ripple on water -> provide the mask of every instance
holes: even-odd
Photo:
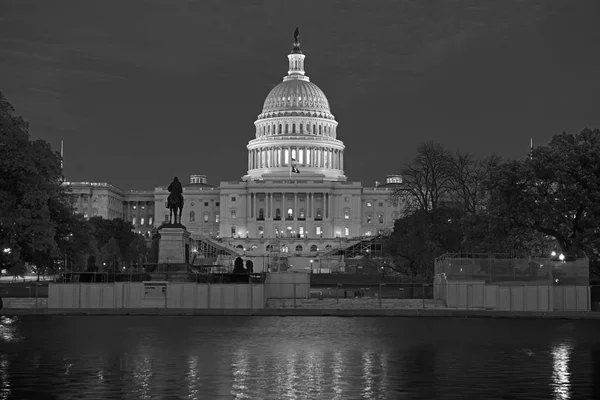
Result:
[[[3,317],[0,321],[0,399],[31,398],[40,393],[64,399],[152,399],[161,398],[220,399],[387,399],[520,398],[543,399],[600,398],[599,386],[594,386],[594,375],[600,373],[600,349],[595,340],[596,324],[553,321],[356,318],[132,317],[43,317],[25,316],[18,319]]]

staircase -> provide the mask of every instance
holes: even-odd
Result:
[[[225,243],[220,242],[216,239],[206,234],[202,234],[195,238],[198,242],[198,252],[207,258],[215,258],[221,255],[227,255],[238,256],[243,255],[243,251],[239,249],[227,246]]]

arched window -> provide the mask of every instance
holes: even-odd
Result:
[[[299,211],[299,219],[305,219],[305,211],[302,207]]]
[[[310,251],[313,252],[319,251],[318,250],[318,249],[317,245],[311,245],[310,247]]]
[[[279,124],[278,133],[281,134],[282,132],[282,124]]]
[[[332,248],[332,246],[330,245],[326,245],[326,250],[328,250]]]
[[[135,227],[136,223],[136,217],[133,217],[132,222],[132,223]]]
[[[300,129],[300,133],[302,134],[303,133],[303,129],[304,125],[302,124],[299,125]]]
[[[316,134],[316,124],[313,124],[313,134]]]
[[[194,211],[190,211],[189,214],[189,222],[195,222],[195,213]]]
[[[289,124],[286,123],[285,126],[285,133],[288,134],[289,132]]]
[[[259,209],[258,218],[259,220],[263,220],[264,218],[264,209],[262,208]]]
[[[295,250],[296,252],[300,252],[303,251],[303,246],[301,245],[296,245]]]
[[[344,227],[344,234],[345,236],[349,236],[350,234],[349,228],[348,227]]]
[[[234,219],[237,217],[236,209],[231,209],[230,212],[231,218]]]
[[[350,219],[350,215],[351,211],[349,208],[345,208],[347,209],[344,209],[344,219]]]
[[[290,207],[287,211],[287,219],[293,219],[293,209],[291,208]]]
[[[281,211],[278,207],[275,211],[275,218],[273,219],[277,220],[281,220]]]
[[[204,222],[208,222],[209,220],[209,214],[208,212],[204,212],[203,217]]]
[[[241,249],[243,249],[243,246],[241,245],[237,245],[236,248]]]
[[[296,123],[292,124],[292,133],[296,133],[296,124],[294,124]]]
[[[272,251],[273,248],[272,245],[268,244],[270,245],[267,245],[265,249],[267,250],[265,251]]]
[[[322,135],[322,127],[323,126],[319,125],[319,135]]]

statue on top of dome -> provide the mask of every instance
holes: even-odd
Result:
[[[299,42],[299,38],[300,34],[299,29],[297,26],[294,32],[294,40],[297,44]]]

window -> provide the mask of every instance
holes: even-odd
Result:
[[[153,218],[151,217],[149,217],[148,224],[151,225],[153,224]]]
[[[370,224],[372,223],[372,215],[368,214],[370,215],[367,215],[367,223]]]
[[[305,218],[305,211],[302,207],[299,211],[299,219],[300,219],[304,220]]]
[[[194,211],[190,211],[189,214],[189,222],[195,222],[195,213]],[[142,224],[143,226],[143,221]]]
[[[134,211],[137,207],[136,205],[133,205],[133,206]]]
[[[350,219],[350,209],[344,209],[344,219]]]
[[[316,229],[316,235],[322,235],[322,228],[319,226],[317,226]]]
[[[234,196],[232,196],[231,199],[232,202],[235,202],[236,201],[236,197]]]
[[[220,206],[220,202],[217,202],[215,203],[218,208]]]
[[[349,236],[350,234],[349,228],[348,227],[344,227],[344,234],[345,236]]]
[[[204,204],[205,207],[208,207],[209,203],[205,201]]]
[[[372,203],[371,202],[367,202],[366,205],[368,207],[372,207]]]
[[[379,202],[379,207],[383,207],[384,205],[384,203],[383,202]]]
[[[263,235],[264,234],[264,230],[263,226],[258,226],[258,233],[259,235]]]
[[[349,197],[345,197],[345,202],[349,202]]]
[[[278,207],[275,211],[275,216],[274,220],[281,220],[281,212],[279,208]]]
[[[319,208],[317,208],[316,211],[315,220],[322,220],[322,210]]]
[[[281,252],[286,253],[288,252],[288,246],[285,244],[281,246]]]
[[[133,217],[132,222],[132,223],[135,227],[136,223],[136,217]],[[85,216],[86,218],[87,216],[87,212]]]
[[[145,206],[143,205],[142,204],[141,209],[145,209]],[[191,205],[193,206],[194,204],[192,201]],[[143,226],[143,223],[142,224]]]
[[[293,209],[291,208],[289,208],[287,212],[287,219],[289,220],[293,219]]]
[[[215,222],[218,223],[220,219],[220,215],[218,214],[216,214],[215,217]]]
[[[259,209],[258,218],[259,220],[263,220],[264,218],[264,209],[262,208]]]
[[[280,227],[278,226],[274,226],[274,230],[277,237],[280,233]]]
[[[303,250],[303,246],[301,245],[296,245],[295,251],[298,252],[304,251]]]
[[[140,225],[144,225],[144,219],[143,216],[140,220]]]
[[[265,249],[267,250],[265,251],[269,251],[268,252],[273,250],[273,246],[269,244],[270,245],[267,245]]]
[[[379,214],[378,217],[379,222],[380,224],[384,222],[384,219],[383,214]]]
[[[310,251],[313,252],[314,252],[318,251],[318,247],[315,245],[311,245],[310,247]]]
[[[92,211],[93,216],[98,216],[98,210],[97,208],[93,208]]]
[[[237,230],[235,226],[232,226],[231,231],[232,238],[236,233],[236,229]]]
[[[236,210],[237,209],[232,209],[230,210],[231,214],[231,218],[234,219],[237,217]]]
[[[209,220],[209,214],[210,213],[206,212],[203,214],[203,218],[204,222],[208,222]]]
[[[366,231],[365,234],[365,236],[372,236],[372,231]]]

